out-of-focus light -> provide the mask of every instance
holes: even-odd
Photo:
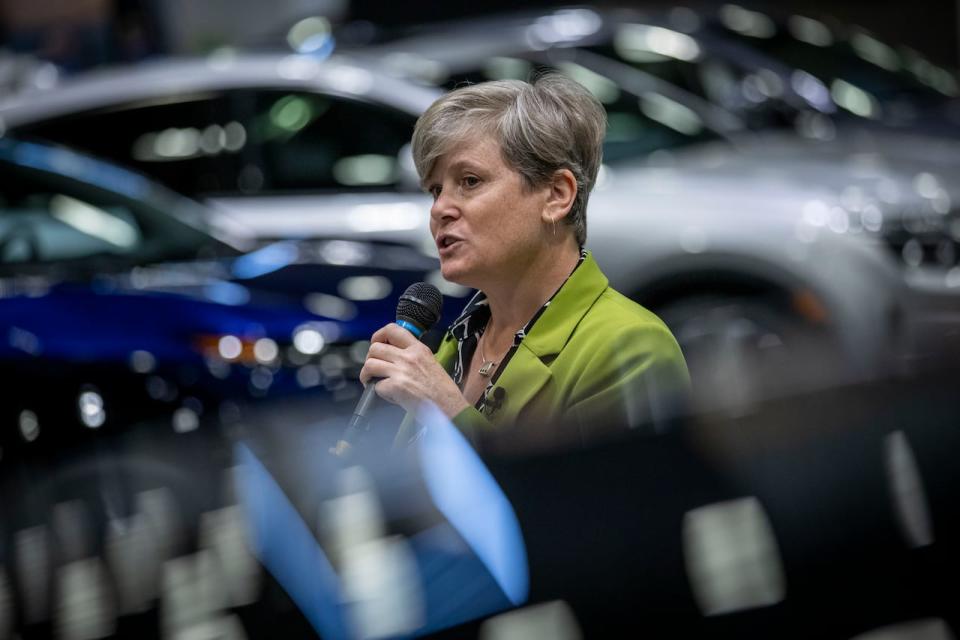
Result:
[[[901,67],[900,57],[893,48],[865,33],[857,32],[851,38],[850,43],[856,54],[863,59],[875,65],[890,71],[899,71]]]
[[[253,279],[282,269],[296,262],[300,255],[298,245],[293,242],[275,242],[246,254],[234,260],[231,269],[235,277],[243,279]]]
[[[286,56],[277,63],[277,74],[282,78],[295,81],[305,81],[310,80],[318,76],[322,67],[320,62],[315,58],[298,54]]]
[[[91,529],[90,516],[81,500],[76,499],[58,503],[54,506],[51,520],[54,532],[59,544],[59,557],[62,562],[70,562],[90,556],[93,551],[93,533]]]
[[[209,53],[206,59],[207,65],[213,69],[220,70],[226,70],[235,64],[237,57],[237,51],[234,47],[224,46],[217,48]]]
[[[214,357],[206,357],[205,362],[207,368],[211,375],[218,379],[225,379],[230,376],[231,365],[220,358]]]
[[[113,635],[116,627],[116,606],[112,596],[112,590],[103,562],[98,558],[87,558],[64,565],[56,571],[56,586],[53,592],[57,594],[57,602],[54,608],[54,623],[55,637],[67,639],[94,638],[101,638]]]
[[[946,190],[941,188],[931,200],[931,205],[934,210],[935,211],[940,214],[947,214],[951,210],[952,200],[949,194]]]
[[[908,546],[912,548],[926,547],[933,544],[933,523],[930,517],[930,508],[916,459],[906,435],[903,431],[896,431],[884,437],[884,464],[894,513],[900,526],[900,530]]]
[[[156,366],[156,359],[150,352],[143,350],[136,350],[131,353],[129,362],[132,370],[138,373],[148,373],[154,370]]]
[[[80,418],[83,424],[91,428],[98,428],[104,424],[106,415],[104,409],[104,405],[102,397],[96,391],[85,391],[80,394],[78,404]]]
[[[132,223],[108,212],[84,202],[62,194],[57,194],[50,198],[50,210],[53,217],[85,234],[95,237],[122,249],[128,249],[134,246],[140,238],[140,234]]]
[[[218,351],[222,358],[227,360],[231,360],[239,358],[243,349],[243,345],[241,341],[238,337],[231,335],[225,335],[220,338],[217,345]]]
[[[306,365],[297,369],[296,378],[298,385],[302,388],[311,388],[319,385],[322,380],[319,368],[314,365]]]
[[[24,410],[20,412],[18,419],[18,424],[20,432],[25,441],[32,442],[38,438],[40,433],[40,428],[37,415],[32,411],[28,410]]]
[[[861,210],[865,203],[865,195],[863,189],[857,185],[849,185],[841,190],[840,201],[843,206],[849,210],[856,211]]]
[[[369,264],[373,257],[370,245],[360,242],[340,240],[333,240],[321,244],[318,249],[321,258],[331,264],[343,266],[356,266]],[[355,215],[358,219],[368,212],[373,216],[375,212],[371,209],[357,214],[353,209],[350,213],[351,217]]]
[[[827,87],[818,79],[814,76],[802,70],[796,70],[791,73],[790,83],[793,90],[809,104],[820,112],[831,113],[835,110],[835,105],[832,99],[831,94]]]
[[[720,20],[727,28],[747,36],[757,38],[769,38],[775,35],[776,31],[775,23],[767,16],[758,12],[748,10],[738,5],[728,4],[720,8]]]
[[[160,133],[155,140],[154,151],[159,158],[174,159],[189,158],[198,154],[200,142],[200,132],[195,128],[190,127],[186,128],[169,128]]]
[[[878,232],[882,229],[884,217],[880,208],[873,204],[867,204],[860,213],[860,221],[863,228],[868,231],[873,232]]]
[[[889,625],[855,636],[850,640],[954,640],[955,636],[945,620],[938,618],[926,618]]]
[[[919,240],[915,238],[911,238],[904,245],[901,251],[901,255],[904,262],[911,267],[919,267],[923,261],[923,247]]]
[[[424,405],[418,412],[417,420],[424,427],[423,435],[415,443],[420,456],[423,479],[435,505],[483,563],[503,593],[514,606],[526,601],[529,591],[529,577],[526,552],[518,521],[509,502],[496,481],[464,437],[434,405]]]
[[[211,301],[224,305],[235,306],[246,304],[250,299],[250,291],[245,287],[237,283],[225,281],[221,281],[206,285],[203,289],[203,293],[204,297]]]
[[[490,80],[502,80],[509,79],[524,80],[530,77],[533,66],[529,61],[518,58],[510,57],[496,56],[488,59],[484,66],[483,73],[486,78]]]
[[[338,290],[341,296],[350,300],[361,301],[379,300],[388,296],[393,291],[393,286],[390,280],[383,276],[355,276],[342,279],[338,286]]]
[[[688,107],[661,94],[649,92],[642,95],[640,101],[640,106],[643,113],[652,119],[673,129],[683,134],[693,136],[699,134],[703,129],[703,122],[697,113]]]
[[[168,393],[168,386],[165,380],[158,376],[150,376],[145,383],[145,387],[148,395],[155,400],[161,400],[165,399]]]
[[[290,47],[300,53],[325,56],[332,52],[333,46],[330,21],[320,16],[315,16],[302,19],[292,26],[287,35],[287,41]]]
[[[18,590],[21,595],[24,619],[27,624],[33,624],[47,620],[50,606],[48,598],[53,588],[49,584],[49,576],[53,575],[49,536],[45,526],[40,525],[17,531],[14,535],[14,564]]]
[[[596,97],[602,104],[610,104],[616,101],[620,95],[620,91],[616,83],[606,77],[578,64],[570,62],[563,62],[558,65],[559,69],[574,80],[582,85]]]
[[[774,72],[768,69],[762,69],[754,73],[746,75],[741,82],[742,90],[745,97],[752,102],[759,103],[771,98],[779,97],[783,94],[784,84],[780,77]]]
[[[701,253],[706,250],[708,244],[706,235],[702,229],[698,227],[688,226],[681,231],[679,242],[682,249],[686,252],[692,254],[696,254]]]
[[[573,611],[566,602],[558,600],[534,605],[511,611],[486,619],[480,627],[479,636],[480,640],[520,640],[528,638],[550,638],[554,640],[580,640],[583,636]]]
[[[900,202],[901,196],[901,189],[898,182],[888,178],[880,180],[876,188],[877,195],[883,202],[891,204],[896,204]]]
[[[842,234],[850,230],[850,221],[848,212],[839,206],[835,206],[830,209],[827,220],[827,225],[829,229],[835,233]]]
[[[277,100],[272,106],[269,112],[269,116],[272,124],[279,128],[289,132],[296,132],[304,128],[312,118],[312,110],[309,102],[301,96],[293,95],[288,95]]]
[[[329,353],[322,357],[319,365],[322,373],[327,376],[342,375],[348,364],[347,360],[339,353]]]
[[[949,269],[945,277],[945,285],[949,288],[960,288],[960,267],[954,267]]]
[[[837,105],[856,115],[867,118],[878,118],[880,114],[880,105],[874,96],[860,88],[841,79],[834,79],[831,84],[831,96]]]
[[[825,114],[807,111],[804,111],[797,116],[794,124],[797,131],[801,136],[812,139],[822,141],[830,141],[836,138],[836,128],[832,120]]]
[[[804,16],[794,15],[789,18],[787,22],[788,29],[792,36],[798,40],[802,41],[815,46],[824,47],[830,46],[834,40],[831,31],[824,23]]]
[[[827,224],[827,218],[830,214],[830,206],[822,200],[810,200],[803,205],[803,218],[806,222],[815,227],[821,227]]]
[[[269,364],[275,361],[279,354],[279,348],[276,342],[269,338],[259,338],[254,344],[253,350],[256,360],[263,364]]]
[[[395,182],[397,174],[397,157],[379,154],[363,154],[361,155],[344,157],[335,162],[332,171],[335,180],[340,184],[347,186],[355,186],[388,185]]]
[[[937,177],[930,173],[925,172],[921,172],[914,177],[913,185],[916,192],[923,197],[930,199],[935,198],[941,189],[940,182]]]
[[[199,144],[200,150],[209,155],[215,155],[221,152],[225,148],[226,142],[226,134],[222,126],[216,124],[212,124],[205,128],[200,137]]]
[[[295,330],[292,338],[293,346],[299,351],[304,354],[313,355],[320,353],[326,344],[326,340],[322,332],[316,327],[309,325],[303,325]]]
[[[438,86],[446,82],[449,78],[449,70],[443,62],[435,60],[416,54],[401,51],[390,53],[384,56],[382,62],[384,67],[391,75],[418,80],[432,86]]]
[[[563,9],[537,19],[529,29],[529,37],[534,41],[546,44],[553,44],[570,41],[575,41],[598,31],[602,25],[602,18],[594,11],[587,9]]]
[[[670,58],[685,61],[692,61],[697,59],[701,52],[699,45],[691,36],[661,27],[641,24],[625,24],[618,29],[614,37],[614,48],[623,59],[633,62],[645,62],[665,58]]]
[[[347,321],[354,319],[358,313],[356,305],[351,302],[340,297],[322,293],[311,293],[304,297],[304,306],[312,313],[338,320]]]
[[[360,638],[409,637],[426,622],[426,605],[415,555],[409,542],[403,536],[395,535],[352,545],[344,551],[339,566],[345,601],[349,604],[349,617]]]
[[[230,605],[236,607],[254,603],[258,598],[261,585],[260,567],[252,553],[250,537],[246,525],[242,508],[238,505],[230,506],[201,514],[199,530],[199,542],[200,548],[211,551],[217,560],[223,580],[223,585]],[[229,479],[238,472],[235,468],[227,471]]]
[[[698,605],[704,615],[717,615],[776,604],[785,598],[786,583],[784,570],[770,522],[760,502],[754,496],[696,508],[686,513],[683,522],[683,547],[687,573]]]
[[[12,325],[8,333],[8,342],[12,348],[22,351],[31,355],[38,355],[41,350],[40,340],[35,334],[27,330]]]
[[[400,231],[416,229],[424,224],[425,214],[422,208],[412,203],[392,203],[394,204],[356,205],[347,210],[347,223],[352,230],[363,232],[392,231]],[[361,249],[365,262],[370,250]],[[334,245],[329,242],[328,247],[332,245],[342,247],[347,245]],[[358,250],[352,250],[350,254],[357,254]],[[360,247],[364,246],[357,243],[351,243]]]
[[[235,152],[241,149],[246,143],[247,137],[246,130],[242,124],[236,121],[231,121],[224,126],[224,133],[225,137],[224,144],[224,148],[228,151]]]
[[[328,70],[326,78],[333,89],[339,91],[349,94],[364,95],[370,92],[374,85],[374,76],[370,71],[358,67],[342,65]]]
[[[180,407],[174,413],[172,417],[172,424],[173,428],[176,433],[186,433],[196,430],[199,426],[199,417],[196,411],[187,407]]]

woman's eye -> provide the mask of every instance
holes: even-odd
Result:
[[[432,196],[434,200],[438,199],[442,188],[438,185],[434,185],[429,188],[428,191]]]
[[[480,184],[480,179],[475,176],[465,176],[462,181],[465,187],[474,187]]]

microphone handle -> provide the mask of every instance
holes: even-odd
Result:
[[[365,388],[350,420],[342,436],[338,441],[335,447],[329,451],[339,457],[346,457],[362,435],[369,428],[369,420],[368,415],[378,398],[374,386],[383,378],[373,378],[368,383]]]

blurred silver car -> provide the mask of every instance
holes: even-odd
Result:
[[[554,50],[549,64],[577,77],[607,103],[610,122],[605,164],[591,202],[589,242],[615,287],[661,314],[672,327],[688,356],[701,406],[743,406],[771,394],[889,374],[925,352],[914,338],[927,336],[937,351],[956,326],[960,277],[954,254],[941,247],[952,212],[942,211],[944,187],[933,174],[925,174],[919,193],[911,176],[850,158],[811,157],[799,146],[774,151],[737,137],[738,121],[655,80],[623,87],[586,63],[581,52]],[[415,117],[441,93],[439,88],[416,85],[401,74],[380,72],[377,61],[319,60],[297,56],[231,56],[166,62],[98,73],[0,106],[0,118],[18,134],[51,138],[132,164],[183,191],[205,196],[218,207],[218,224],[241,224],[263,237],[372,237],[416,244],[431,253],[436,251],[427,229],[428,198],[420,192],[405,148]]]

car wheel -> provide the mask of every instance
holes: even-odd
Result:
[[[719,410],[741,412],[766,399],[797,393],[820,386],[829,379],[824,370],[836,370],[829,363],[836,352],[826,331],[762,298],[697,296],[672,301],[658,308],[657,313],[670,328],[679,343],[690,371],[693,389],[693,410],[698,411]]]

